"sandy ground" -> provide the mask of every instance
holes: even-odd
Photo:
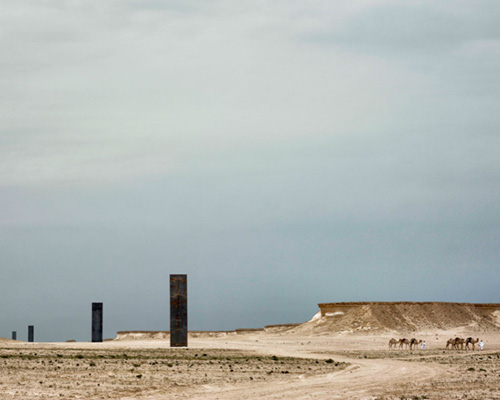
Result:
[[[166,340],[115,341],[96,344],[88,343],[29,343],[6,341],[0,341],[0,399],[148,399],[152,400],[177,399],[344,399],[500,399],[500,334],[479,335],[486,343],[484,351],[444,350],[446,340],[458,333],[442,331],[412,334],[427,341],[427,350],[388,350],[388,340],[399,335],[301,335],[258,333],[222,337],[190,338],[188,349],[171,349]]]

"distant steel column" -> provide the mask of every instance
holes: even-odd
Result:
[[[187,347],[188,343],[188,329],[187,306],[187,275],[170,275],[170,347]]]
[[[29,325],[28,328],[28,342],[34,342],[34,327],[33,325]]]
[[[92,342],[103,342],[103,303],[92,303]]]
[[[16,331],[12,331],[12,340],[17,340],[17,333]]]

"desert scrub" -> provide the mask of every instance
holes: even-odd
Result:
[[[166,391],[170,388],[190,388],[208,383],[215,384],[246,382],[283,380],[295,376],[306,374],[326,374],[345,368],[347,364],[322,360],[258,355],[248,352],[234,350],[208,349],[144,349],[121,351],[110,349],[66,349],[46,347],[35,354],[24,349],[0,349],[2,364],[0,371],[3,392],[17,393],[17,398],[2,397],[2,400],[16,400],[20,398],[33,400],[51,397],[49,393],[55,388],[64,389],[63,398],[108,398],[133,397],[135,393],[153,394],[158,390]],[[43,385],[39,382],[43,376]]]

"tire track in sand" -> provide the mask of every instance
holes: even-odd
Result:
[[[264,341],[258,342],[241,340],[230,343],[229,347],[249,350],[253,349],[262,354],[295,357],[324,359],[334,357],[336,361],[346,362],[350,364],[346,369],[326,375],[305,375],[281,381],[265,382],[254,382],[246,384],[212,386],[206,385],[192,389],[185,393],[178,393],[177,396],[167,398],[209,400],[253,400],[257,398],[266,399],[317,399],[321,400],[342,399],[371,399],[401,387],[403,383],[410,382],[414,385],[424,381],[430,381],[446,373],[446,368],[442,365],[387,359],[355,359],[344,356],[338,356],[333,353],[326,355],[324,351],[316,353],[317,349],[306,349],[286,344],[273,342],[272,346]]]

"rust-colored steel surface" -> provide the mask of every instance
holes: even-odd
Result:
[[[187,275],[183,274],[172,274],[170,277],[170,347],[187,347],[188,343],[187,337],[188,335],[187,299]]]

